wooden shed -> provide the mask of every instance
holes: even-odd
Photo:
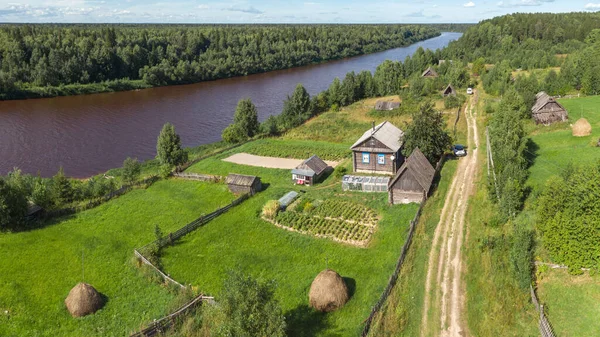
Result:
[[[397,171],[398,166],[402,164],[403,158],[400,152],[403,144],[401,138],[405,135],[402,131],[388,121],[384,122],[366,131],[351,147],[353,154],[353,168],[355,172],[393,174]]]
[[[396,102],[379,100],[376,103],[375,108],[376,110],[381,111],[388,111],[399,108],[400,106],[400,102]]]
[[[444,97],[451,96],[456,96],[457,92],[456,91],[450,83],[442,92],[442,94]]]
[[[317,156],[314,155],[309,158],[303,162],[291,171],[292,175],[292,179],[294,183],[304,185],[311,185],[316,183],[320,181],[327,172],[331,170],[331,167],[327,163]]]
[[[532,112],[532,116],[537,124],[543,124],[548,125],[555,122],[563,122],[568,120],[568,114],[565,108],[552,97],[542,91],[536,95],[536,101],[531,110]]]
[[[229,174],[226,178],[226,182],[231,192],[238,194],[247,194],[253,195],[258,192],[262,190],[262,185],[261,181],[259,177],[246,175],[236,174]]]
[[[422,77],[431,78],[435,78],[439,76],[437,72],[431,67],[429,67],[422,73]]]
[[[415,202],[420,203],[426,199],[432,184],[435,174],[435,169],[419,149],[415,148],[410,156],[406,160],[395,176],[388,184],[388,201],[392,204],[405,204]]]

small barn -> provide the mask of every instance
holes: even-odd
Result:
[[[439,76],[437,72],[431,67],[429,67],[422,73],[422,77],[429,78],[436,78]]]
[[[253,195],[258,192],[262,190],[262,185],[261,181],[259,177],[246,175],[236,174],[229,174],[226,178],[226,182],[230,191],[236,194],[248,194]]]
[[[388,111],[399,108],[400,106],[400,102],[396,102],[379,100],[377,102],[376,101],[375,110],[382,111]]]
[[[28,201],[27,212],[25,218],[27,220],[32,220],[40,216],[44,211],[44,209],[30,201]]]
[[[532,112],[532,116],[537,124],[543,124],[548,125],[552,123],[559,122],[563,122],[568,120],[568,114],[565,108],[552,97],[542,91],[536,95],[536,101],[531,110]]]
[[[435,169],[419,149],[415,148],[410,156],[406,160],[395,176],[388,184],[388,201],[392,204],[405,204],[413,202],[420,203],[426,199],[433,181],[435,174]]]
[[[444,97],[451,96],[456,96],[457,92],[456,91],[450,83],[442,92],[442,94]]]
[[[303,162],[291,171],[292,175],[292,179],[294,183],[302,185],[311,185],[316,183],[320,181],[327,172],[331,170],[331,167],[327,163],[317,156],[314,155],[309,158]]]
[[[355,172],[389,174],[394,174],[403,161],[403,157],[400,152],[403,144],[401,138],[405,135],[402,131],[388,121],[384,122],[366,131],[351,147],[353,154],[353,169]]]

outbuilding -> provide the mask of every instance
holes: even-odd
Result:
[[[555,122],[563,122],[568,120],[568,114],[565,108],[552,97],[546,93],[542,91],[536,95],[536,101],[531,110],[532,112],[532,116],[537,124],[543,124],[548,125]]]
[[[429,67],[422,73],[422,77],[429,78],[436,78],[439,76],[437,72],[431,67]]]
[[[388,184],[388,199],[389,203],[393,204],[422,203],[427,197],[435,175],[435,169],[421,151],[416,147],[410,156],[406,160],[395,176]]]
[[[260,178],[255,176],[236,174],[229,174],[226,178],[226,182],[230,191],[236,194],[248,194],[253,195],[258,192],[262,190],[262,184]]]
[[[303,162],[291,171],[292,175],[292,179],[294,183],[302,185],[311,185],[316,183],[320,181],[326,173],[330,171],[331,167],[324,161],[316,155],[314,155],[309,158]]]
[[[445,97],[450,96],[456,96],[456,91],[451,84],[447,84],[449,85],[442,91],[442,95]]]
[[[367,173],[394,174],[403,161],[403,157],[400,152],[403,144],[401,138],[405,135],[402,131],[388,121],[384,122],[366,131],[351,147],[353,154],[353,168],[355,172]]]
[[[400,102],[378,100],[375,106],[375,110],[382,111],[390,111],[394,109],[398,109],[400,106]]]

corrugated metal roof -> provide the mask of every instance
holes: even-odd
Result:
[[[313,174],[319,175],[328,168],[328,165],[320,158],[315,154],[308,159],[303,162],[294,169],[295,170],[302,171],[313,172]],[[310,174],[302,174],[305,175],[312,175]],[[292,173],[296,173],[293,170]]]
[[[404,136],[404,132],[389,122],[385,121],[380,124],[376,126],[374,130],[372,129],[367,130],[351,147],[352,150],[356,148],[371,137],[373,137],[395,152],[401,148],[402,144],[401,138]]]

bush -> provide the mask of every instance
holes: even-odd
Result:
[[[280,209],[280,205],[279,201],[275,200],[269,200],[265,205],[262,210],[262,214],[265,218],[273,220],[275,219]]]
[[[532,282],[533,266],[533,247],[534,245],[533,232],[523,229],[521,225],[515,224],[514,235],[510,253],[510,257],[513,269],[513,273],[519,286],[524,290],[528,289]]]
[[[343,176],[347,174],[348,169],[346,167],[339,165],[341,166],[337,166],[334,170],[334,177],[338,178],[342,178]]]
[[[450,95],[445,98],[444,103],[445,108],[448,109],[456,108],[460,107],[462,103],[459,97],[454,95]]]
[[[165,179],[169,177],[171,175],[173,168],[171,165],[165,164],[167,165],[161,165],[159,168],[159,176]]]
[[[244,133],[244,129],[238,124],[231,124],[223,130],[222,135],[222,139],[226,142],[232,144],[240,143],[245,141],[248,140],[248,136]]]
[[[330,110],[334,112],[338,112],[340,109],[339,105],[338,104],[335,104],[331,105],[331,106]]]

